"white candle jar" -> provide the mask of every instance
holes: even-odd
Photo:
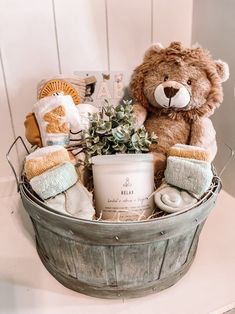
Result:
[[[153,154],[118,154],[116,155],[103,155],[92,157],[92,165],[94,185],[95,195],[95,205],[97,216],[105,220],[122,221],[143,220],[147,219],[153,212],[154,207],[153,198],[148,198],[154,190],[154,177]]]

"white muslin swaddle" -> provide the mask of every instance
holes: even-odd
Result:
[[[80,128],[81,130],[85,130],[89,128],[90,126],[89,114],[90,115],[99,112],[99,109],[96,107],[90,104],[89,104],[84,103],[77,106],[76,107],[78,114],[80,118]],[[70,133],[70,145],[72,145],[76,146],[81,138],[80,134],[76,134]],[[74,153],[76,154],[81,148],[76,149],[75,147]],[[78,158],[81,159],[81,155],[79,155]]]
[[[53,198],[46,200],[45,203],[50,207],[64,214],[70,215],[77,218],[92,220],[95,215],[95,211],[94,209],[92,199],[93,201],[92,195],[80,182],[78,182],[67,190]]]
[[[76,108],[80,116],[81,120],[81,128],[84,129],[88,129],[90,125],[89,117],[90,113],[91,115],[99,112],[99,109],[93,105],[84,103],[77,106]]]

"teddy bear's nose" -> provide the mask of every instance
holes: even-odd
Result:
[[[164,92],[167,98],[171,98],[174,97],[179,90],[180,89],[176,89],[172,87],[165,87],[164,90]]]

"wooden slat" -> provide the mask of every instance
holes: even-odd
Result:
[[[59,47],[61,66],[62,73],[71,73],[75,71],[90,71],[107,70],[107,54],[105,8],[105,0],[55,0],[55,13]]]
[[[151,0],[142,1],[144,0],[113,0],[107,2],[109,40],[110,54],[110,67],[112,71],[121,70],[132,71],[134,67],[141,63],[145,51],[151,44]]]
[[[164,255],[166,246],[167,246],[167,240],[163,241],[156,241],[149,245],[150,252],[149,257],[149,281],[153,281],[158,279],[160,274],[162,262],[163,262]]]
[[[56,272],[64,274],[66,276],[71,276],[78,279],[79,281],[96,286],[108,286],[112,287],[117,285],[114,263],[114,256],[112,246],[92,246],[80,243],[77,242],[62,236],[56,235],[55,233],[51,232],[42,226],[34,223],[36,237],[41,253],[44,257],[44,258]]]
[[[193,0],[173,0],[175,1],[167,0],[153,0],[153,41],[162,43],[164,46],[168,46],[170,42],[175,41],[181,41],[184,45],[189,46],[191,45],[192,21]]]
[[[196,231],[196,227],[195,229],[191,230],[186,233],[176,237],[169,240],[163,265],[162,266],[160,278],[165,278],[165,277],[181,268],[187,260],[188,254]]]
[[[116,270],[117,282],[118,287],[122,287],[123,288],[139,286],[148,281],[149,279],[149,269],[148,265],[149,261],[148,262],[149,254],[149,244],[142,245],[138,245],[120,246],[114,247],[116,265],[115,266]]]
[[[200,223],[197,227],[196,231],[192,240],[191,245],[189,249],[187,260],[191,260],[193,256],[195,251],[197,250],[198,243],[200,234],[206,221],[207,220],[203,221],[201,224]]]
[[[105,286],[110,285],[112,286],[116,284],[113,274],[111,277],[112,278],[110,281],[109,272],[113,272],[112,264],[113,264],[112,258],[106,258],[106,254],[112,253],[111,247],[98,246],[92,245],[92,246],[76,242],[71,241],[70,243],[71,251],[73,258],[78,280],[85,283],[96,286]]]
[[[65,237],[61,237],[51,232],[38,224],[36,227],[38,239],[38,243],[42,245],[43,243],[42,249],[46,254],[51,264],[55,266],[58,271],[66,274],[76,278],[76,271],[72,254],[70,247],[71,241]]]
[[[24,135],[24,119],[27,113],[32,110],[32,106],[36,99],[36,86],[38,82],[42,77],[58,73],[58,64],[53,17],[52,2],[49,0],[39,1],[33,0],[24,0],[20,1],[14,0],[2,1],[2,8],[0,8],[0,39],[1,43],[10,102],[16,134],[17,135]]]

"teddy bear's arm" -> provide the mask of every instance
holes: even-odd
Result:
[[[203,118],[194,122],[191,126],[191,134],[190,145],[192,145],[202,147],[209,151],[210,151],[211,159],[212,160],[214,159],[217,151],[216,136],[216,132],[213,126],[212,121],[208,118]]]
[[[147,115],[147,110],[141,104],[137,103],[136,102],[133,106],[134,125],[135,129],[136,130],[141,127],[144,123],[146,119]]]

